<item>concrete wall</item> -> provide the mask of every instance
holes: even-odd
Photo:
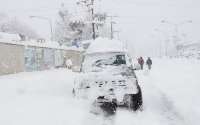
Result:
[[[16,45],[12,44],[0,43],[0,75],[15,73],[24,71],[25,66],[24,65],[24,46]]]
[[[2,75],[16,73],[24,71],[32,71],[45,70],[49,69],[53,67],[65,67],[65,60],[69,58],[72,60],[73,64],[73,68],[80,68],[82,60],[82,52],[74,50],[56,49],[44,47],[29,46],[19,45],[8,43],[0,43],[0,75]]]

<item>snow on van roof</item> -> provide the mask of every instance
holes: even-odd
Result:
[[[92,41],[91,42],[91,43],[89,47],[86,52],[86,54],[98,53],[109,52],[125,52],[127,51],[123,43],[124,42],[122,42],[118,40],[114,40],[113,38],[113,40],[106,38],[101,38],[101,37],[96,39]]]

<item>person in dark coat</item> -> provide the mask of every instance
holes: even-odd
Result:
[[[139,63],[142,70],[143,70],[144,61],[142,57],[141,56],[138,60],[138,64]]]
[[[152,65],[152,61],[150,57],[149,56],[146,62],[147,65],[149,70],[150,70]]]

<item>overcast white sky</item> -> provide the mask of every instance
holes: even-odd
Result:
[[[131,49],[135,48],[135,50],[139,54],[155,53],[159,50],[154,48],[158,46],[158,39],[162,36],[155,32],[154,29],[158,28],[167,32],[170,31],[166,29],[173,29],[173,27],[166,24],[161,24],[160,21],[164,19],[172,22],[177,23],[187,20],[193,20],[193,24],[186,24],[180,27],[181,33],[187,34],[187,39],[196,41],[200,39],[199,33],[200,31],[200,14],[199,16],[200,8],[200,0],[102,0],[101,8],[106,11],[113,15],[117,15],[119,16],[116,20],[118,23],[115,28],[121,31],[121,39],[128,41],[129,45],[131,45]],[[73,3],[77,0],[0,0],[0,11],[4,12],[8,15],[16,16],[25,22],[33,27],[41,36],[45,37],[49,37],[49,26],[46,20],[30,19],[29,16],[33,15],[42,16],[46,16],[50,18],[55,19],[57,11],[63,1],[70,9],[74,7]]]

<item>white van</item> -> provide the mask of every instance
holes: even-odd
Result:
[[[88,49],[85,53],[81,68],[81,72],[79,76],[75,81],[75,85],[73,90],[76,96],[85,98],[92,101],[95,106],[99,106],[100,108],[109,112],[114,113],[118,107],[126,107],[132,110],[139,110],[142,105],[142,94],[140,86],[139,86],[137,78],[135,74],[133,65],[132,60],[128,54],[128,52],[123,48],[123,44],[119,41],[99,38],[92,42]]]

